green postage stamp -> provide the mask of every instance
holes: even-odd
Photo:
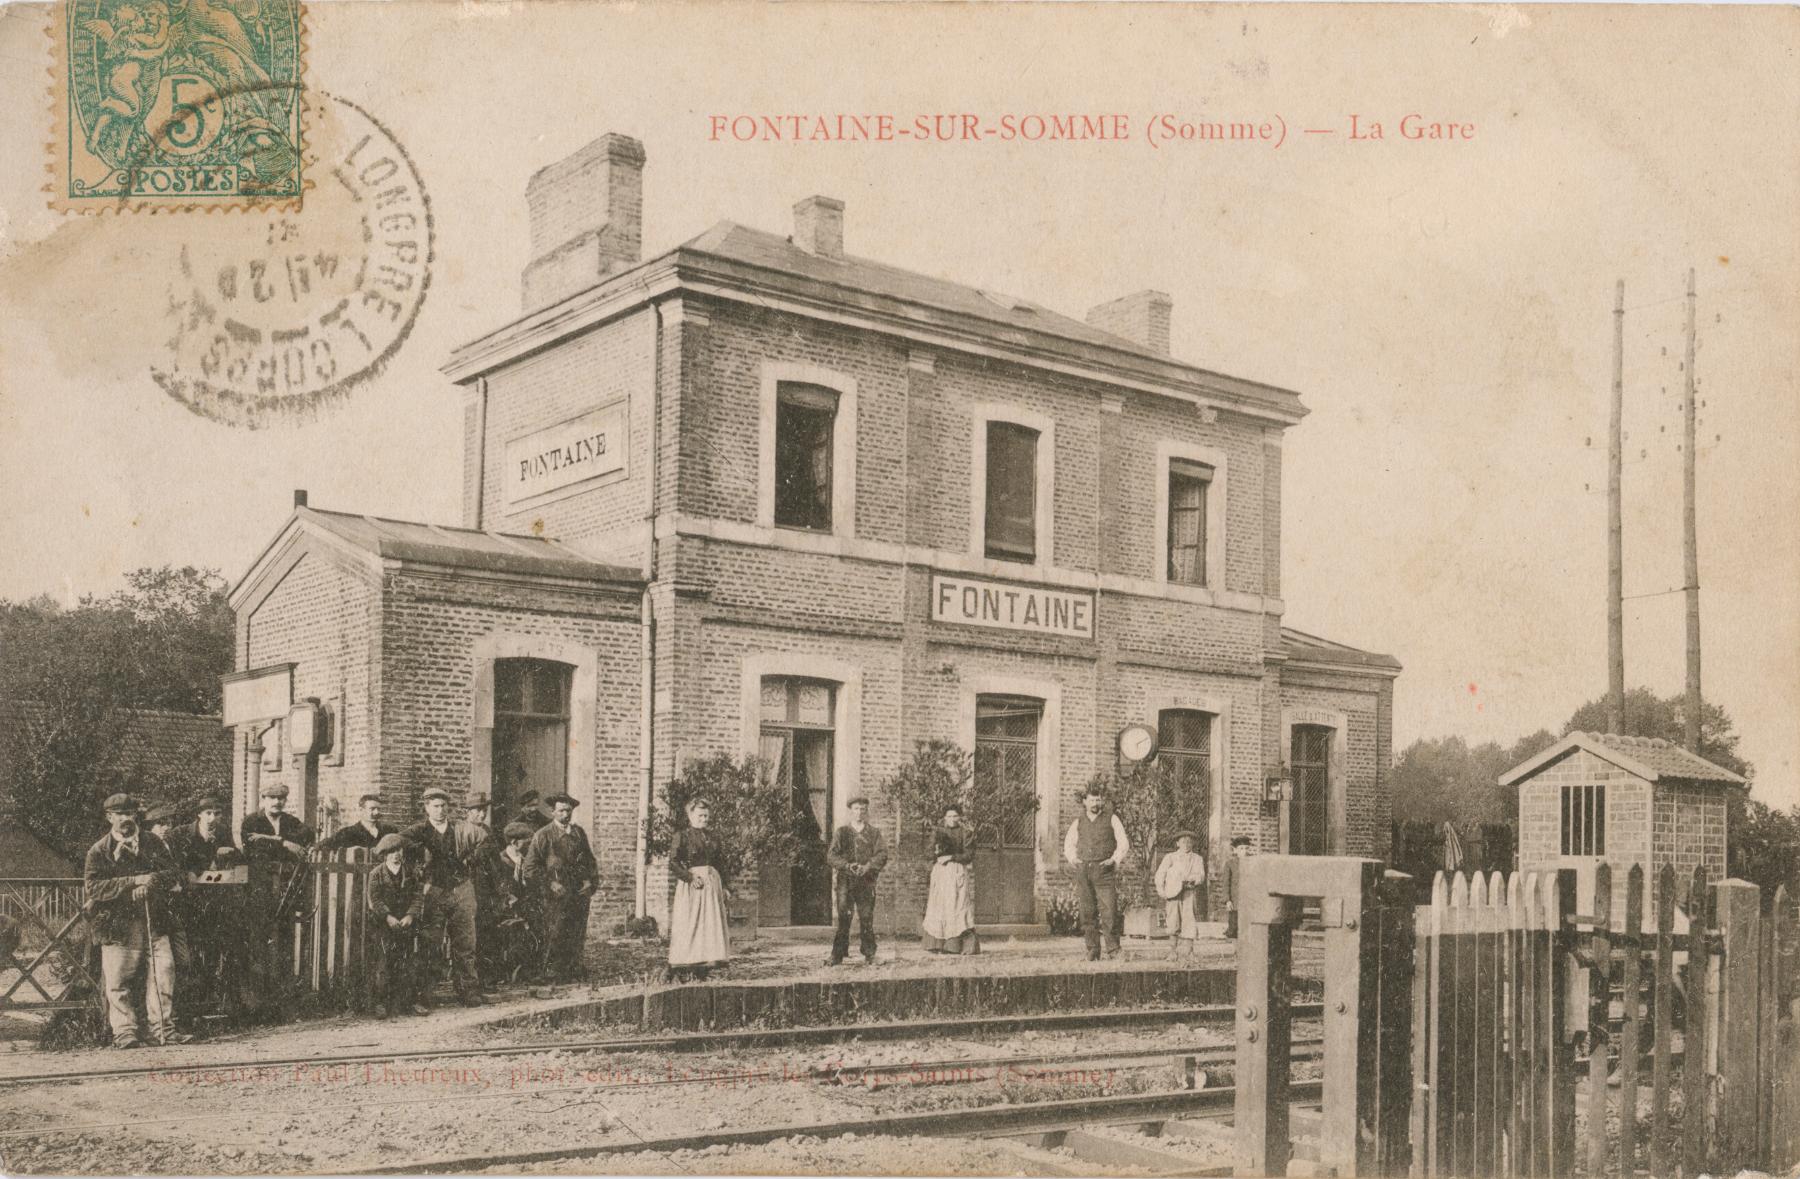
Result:
[[[59,10],[55,85],[59,132],[49,147],[58,164],[51,202],[60,209],[258,207],[297,203],[303,191],[302,10],[298,0],[66,0]]]

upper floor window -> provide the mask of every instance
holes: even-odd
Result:
[[[1167,533],[1167,581],[1203,586],[1207,584],[1206,554],[1207,544],[1207,500],[1213,476],[1212,466],[1184,459],[1172,458],[1169,463],[1167,485],[1168,506]]]
[[[987,422],[984,554],[993,559],[1033,563],[1037,560],[1037,474],[1039,431],[1010,421]]]
[[[833,443],[839,395],[832,390],[814,385],[783,382],[778,386],[775,424],[774,519],[775,526],[829,532],[833,526]]]
[[[1561,854],[1569,856],[1605,856],[1606,800],[1606,787],[1602,784],[1565,786],[1561,788]]]

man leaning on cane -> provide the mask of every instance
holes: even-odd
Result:
[[[84,865],[84,899],[101,952],[104,997],[114,1046],[121,1049],[137,1048],[141,1043],[132,990],[141,976],[150,1043],[187,1044],[193,1037],[175,1030],[175,966],[171,935],[176,920],[170,894],[180,887],[182,875],[165,843],[139,826],[137,800],[123,793],[110,796],[103,805],[110,831],[87,850]]]

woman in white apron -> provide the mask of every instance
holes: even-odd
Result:
[[[971,955],[980,952],[975,928],[971,868],[974,856],[974,832],[962,825],[960,808],[953,804],[945,808],[933,838],[934,860],[923,926],[922,944],[929,952]]]
[[[670,870],[677,880],[670,916],[669,965],[676,978],[705,979],[712,965],[725,963],[731,956],[725,903],[732,898],[726,879],[724,849],[717,834],[709,830],[710,806],[706,798],[695,798],[686,805],[687,827],[677,833],[669,857]]]

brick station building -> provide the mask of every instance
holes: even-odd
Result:
[[[595,920],[667,910],[662,866],[641,866],[640,819],[680,763],[718,750],[766,755],[792,790],[797,812],[828,835],[854,794],[871,794],[875,821],[893,836],[896,819],[878,789],[921,738],[946,737],[978,752],[979,772],[1033,783],[1041,806],[977,861],[978,918],[986,925],[1035,924],[1064,885],[1059,848],[1079,784],[1114,761],[1122,729],[1146,725],[1207,801],[1210,861],[1240,832],[1270,851],[1381,855],[1387,837],[1393,660],[1281,627],[1281,441],[1306,413],[1296,393],[1192,366],[1169,356],[1170,299],[1147,291],[1095,307],[1084,323],[1022,300],[847,255],[843,203],[817,196],[798,203],[791,235],[722,224],[646,262],[640,256],[643,148],[610,134],[531,178],[523,314],[453,353],[444,370],[462,393],[464,514],[460,529],[299,508],[234,592],[241,669],[292,663],[295,694],[319,697],[341,722],[331,752],[281,763],[273,741],[263,771],[293,782],[303,811],[348,813],[372,785],[403,815],[426,787],[491,793],[502,811],[522,789],[569,790],[595,837],[607,886]],[[817,926],[831,920],[829,873],[815,862],[761,872],[752,902],[763,926]],[[877,920],[889,929],[916,929],[926,876],[922,857],[885,873]]]

